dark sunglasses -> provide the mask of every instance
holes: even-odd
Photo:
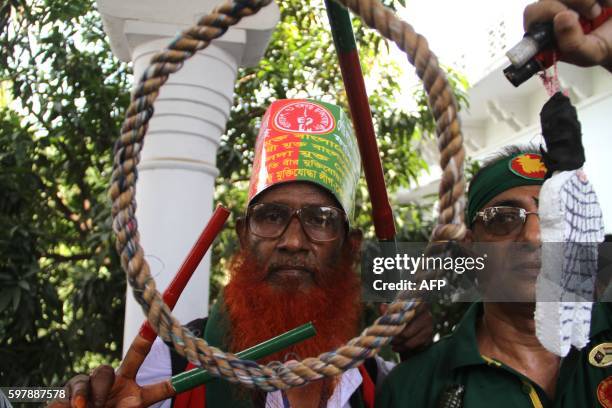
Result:
[[[336,239],[343,234],[348,223],[348,219],[343,210],[330,206],[309,205],[296,209],[285,205],[272,203],[258,203],[248,207],[246,217],[249,230],[257,236],[265,238],[278,238],[284,233],[293,217],[297,217],[305,233],[312,242],[328,242]]]
[[[490,234],[499,236],[506,235],[520,231],[523,227],[529,214],[539,214],[536,212],[530,212],[518,207],[500,206],[495,207],[489,207],[477,212],[472,222],[482,221],[485,231]]]

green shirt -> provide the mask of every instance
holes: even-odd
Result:
[[[601,407],[597,395],[597,386],[612,374],[612,367],[598,368],[589,363],[588,354],[593,348],[602,343],[612,341],[612,303],[596,303],[593,308],[590,343],[580,351],[572,348],[569,354],[562,361],[557,383],[555,399],[551,400],[539,386],[526,377],[500,362],[481,356],[478,349],[476,337],[476,324],[483,311],[482,303],[476,303],[471,306],[451,336],[442,339],[427,350],[395,367],[386,380],[377,398],[376,407],[436,407],[442,393],[447,387],[462,384],[465,388],[462,407],[469,408],[487,407],[502,408],[511,407],[578,408],[583,407],[588,408]]]

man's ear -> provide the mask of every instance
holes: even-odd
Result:
[[[246,222],[245,217],[238,217],[236,220],[235,230],[239,240],[240,246],[243,249],[247,247],[247,237],[248,235]]]
[[[348,233],[347,239],[347,243],[350,247],[351,253],[359,257],[361,256],[361,251],[363,239],[363,232],[359,229],[350,229]]]

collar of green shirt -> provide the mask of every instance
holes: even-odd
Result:
[[[606,302],[598,302],[593,305],[592,321],[591,322],[590,337],[591,339],[605,331],[609,331],[612,326],[612,303]]]
[[[461,367],[472,365],[486,364],[478,349],[476,334],[476,329],[477,319],[483,314],[483,306],[482,302],[476,302],[470,306],[457,326],[449,339],[449,344],[446,350],[446,357],[442,360],[447,362],[448,368],[452,370]],[[609,330],[612,325],[612,304],[604,303],[595,303],[593,309],[590,336],[592,338],[604,331]]]
[[[449,370],[453,370],[459,367],[465,366],[482,364],[484,361],[479,352],[476,337],[476,325],[478,317],[482,315],[483,310],[483,306],[481,302],[477,302],[470,306],[448,340],[449,344],[446,350],[447,355],[441,360],[447,362]]]

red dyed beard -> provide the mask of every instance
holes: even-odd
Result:
[[[308,357],[315,357],[324,352],[330,351],[342,345],[357,334],[360,316],[360,290],[359,279],[354,269],[355,260],[348,250],[343,251],[336,266],[315,272],[312,286],[302,289],[272,285],[266,280],[267,266],[259,265],[255,256],[242,249],[233,258],[230,264],[230,281],[224,289],[224,299],[231,326],[229,345],[231,351],[236,352],[246,349],[310,321],[314,324],[317,332],[316,336],[259,361],[264,364],[274,361],[299,360]]]

